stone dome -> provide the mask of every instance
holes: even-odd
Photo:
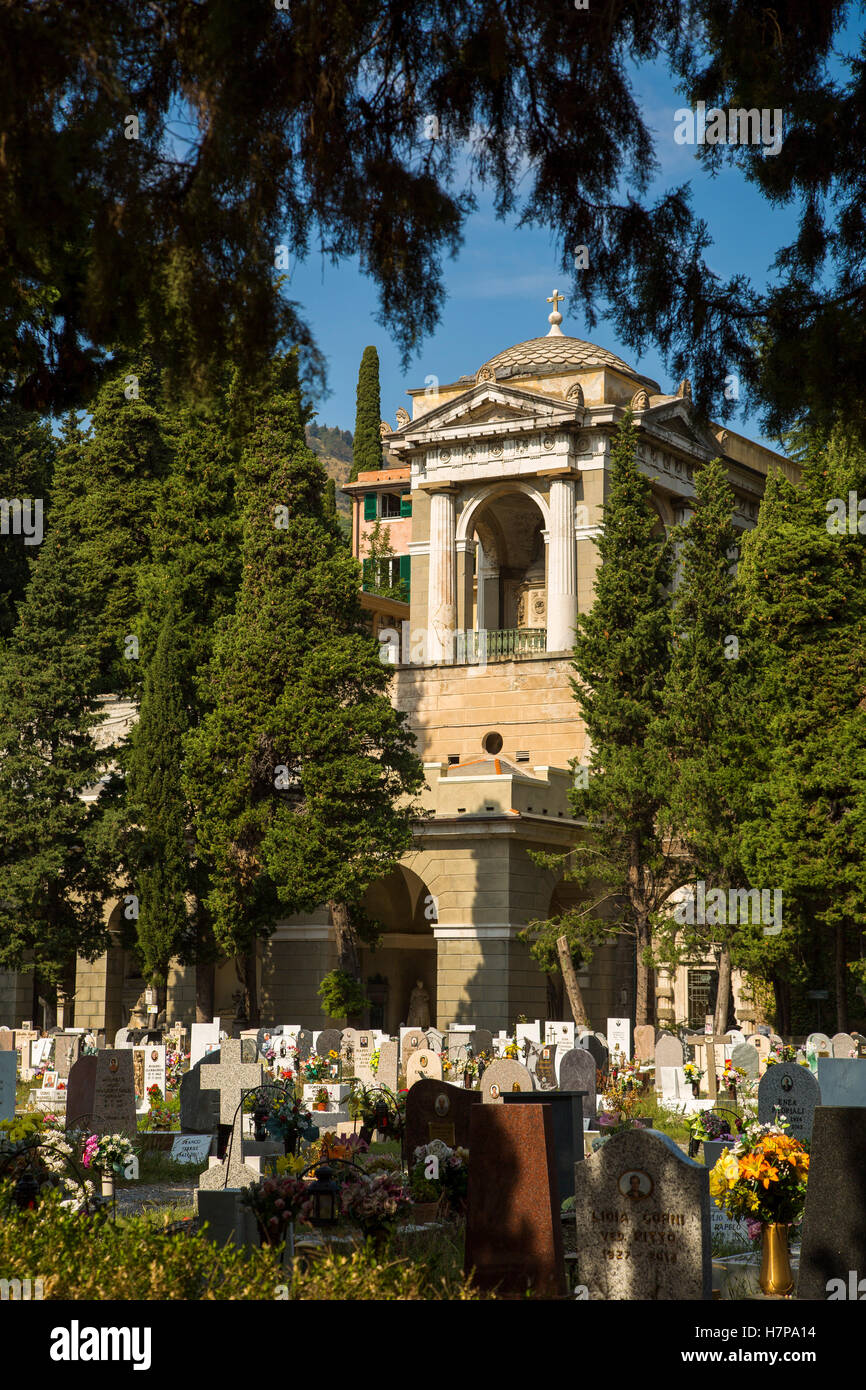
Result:
[[[524,375],[534,375],[605,367],[614,368],[636,378],[638,374],[616,355],[592,343],[560,334],[543,336],[525,341],[500,352],[486,362],[481,369],[489,368],[498,380]]]

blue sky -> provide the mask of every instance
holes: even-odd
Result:
[[[517,215],[503,222],[495,218],[490,200],[479,196],[479,209],[467,223],[461,252],[444,265],[447,296],[440,322],[407,372],[401,369],[398,350],[378,321],[375,289],[351,260],[333,268],[316,256],[293,268],[287,295],[298,302],[327,360],[330,396],[317,402],[319,422],[354,429],[355,393],[361,351],[371,342],[379,351],[382,415],[393,421],[396,408],[410,405],[405,393],[408,387],[423,387],[429,374],[446,383],[473,372],[490,356],[516,343],[548,332],[546,300],[556,286],[568,298],[561,306],[564,333],[589,339],[613,351],[671,391],[676,386],[658,354],[651,346],[638,362],[604,319],[590,332],[561,272],[552,234],[538,229],[516,229]],[[690,181],[695,213],[707,221],[714,243],[705,257],[712,270],[724,279],[738,272],[760,287],[772,282],[775,253],[795,237],[799,210],[796,204],[774,207],[733,167],[711,177],[702,171],[692,147],[674,142],[675,112],[686,104],[661,62],[635,69],[635,89],[646,121],[655,134],[659,174],[646,196],[651,199],[665,189]],[[862,4],[851,4],[847,26],[838,36],[828,68],[835,79],[849,77],[846,56],[857,52],[863,40]],[[739,409],[730,424],[751,438],[763,439],[759,420]],[[719,364],[722,384],[728,366]]]
[[[556,286],[565,295],[563,333],[585,337],[613,351],[672,391],[676,385],[653,348],[638,361],[603,320],[590,333],[579,308],[570,303],[570,287],[559,270],[552,234],[538,229],[516,229],[516,217],[503,222],[495,218],[490,201],[479,197],[479,208],[466,225],[464,243],[457,257],[444,263],[447,298],[439,325],[407,372],[401,370],[398,350],[378,321],[375,289],[351,260],[334,268],[315,255],[292,269],[287,295],[298,302],[327,360],[330,396],[317,402],[319,422],[353,429],[358,366],[364,346],[374,343],[379,351],[382,415],[393,421],[396,408],[410,405],[405,394],[408,387],[423,387],[428,374],[445,383],[476,370],[490,356],[518,342],[548,332],[548,297]],[[708,222],[714,242],[707,261],[722,278],[743,272],[760,285],[766,284],[777,249],[794,237],[796,207],[772,208],[736,169],[726,169],[713,178],[701,172],[692,147],[674,143],[674,112],[683,105],[664,69],[654,65],[641,69],[636,82],[647,121],[656,134],[660,173],[648,196],[691,179],[695,211]],[[750,437],[761,438],[759,422],[741,414],[730,423]]]

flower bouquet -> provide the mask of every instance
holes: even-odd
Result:
[[[801,1142],[786,1134],[782,1126],[758,1125],[749,1130],[735,1146],[722,1154],[710,1174],[710,1193],[717,1205],[734,1219],[744,1219],[751,1239],[762,1238],[763,1254],[760,1283],[763,1293],[788,1294],[793,1287],[788,1250],[788,1227],[799,1222],[804,1208],[809,1168],[809,1156]]]
[[[414,1161],[410,1171],[410,1189],[416,1204],[436,1204],[438,1212],[444,1208],[457,1214],[464,1208],[468,1185],[468,1150],[460,1147],[451,1148],[440,1140],[433,1140],[427,1144],[417,1147],[414,1152]]]
[[[318,1136],[318,1130],[311,1118],[310,1113],[296,1097],[291,1089],[287,1088],[285,1092],[271,1095],[264,1093],[266,1097],[265,1127],[272,1138],[283,1142],[286,1154],[295,1149],[298,1139],[312,1140]]]
[[[289,1222],[308,1220],[312,1210],[312,1199],[309,1192],[309,1184],[298,1177],[287,1176],[269,1179],[263,1183],[253,1183],[242,1191],[241,1203],[252,1210],[259,1228],[262,1245],[275,1246],[283,1244],[286,1239]]]
[[[686,1081],[691,1085],[694,1097],[697,1097],[699,1093],[699,1085],[705,1073],[694,1061],[686,1062],[683,1069]]]
[[[342,1184],[341,1195],[342,1214],[347,1220],[360,1227],[365,1237],[380,1240],[384,1237],[400,1215],[409,1208],[411,1199],[404,1187],[400,1177],[385,1174],[379,1177],[370,1178],[358,1172],[348,1171]]]
[[[86,1141],[82,1160],[85,1168],[92,1168],[105,1174],[123,1175],[135,1153],[132,1143],[126,1135],[118,1134],[99,1136],[91,1134]]]

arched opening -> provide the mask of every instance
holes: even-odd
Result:
[[[470,524],[470,535],[476,542],[472,597],[472,624],[476,630],[545,633],[547,617],[547,570],[544,515],[538,503],[523,490],[499,492],[481,504],[473,514]]]
[[[371,917],[382,924],[383,930],[380,945],[362,950],[362,979],[371,1004],[369,1026],[393,1033],[408,1020],[410,1002],[415,992],[416,1004],[422,1004],[425,993],[430,1024],[435,1024],[437,1009],[437,953],[433,929],[438,919],[437,903],[421,878],[409,869],[400,867],[370,886],[364,898],[364,908]]]

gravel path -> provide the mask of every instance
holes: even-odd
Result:
[[[193,1206],[197,1183],[173,1182],[153,1184],[140,1184],[129,1187],[118,1187],[116,1191],[116,1204],[118,1213],[125,1216],[138,1215],[146,1211],[156,1211],[162,1208],[182,1205]]]

